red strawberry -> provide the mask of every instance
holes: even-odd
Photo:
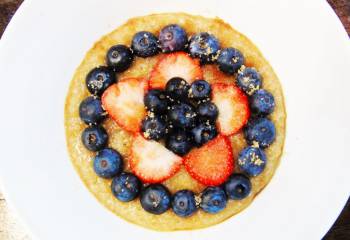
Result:
[[[138,176],[143,182],[148,183],[156,183],[161,182],[173,176],[179,169],[182,163],[182,158],[170,151],[166,148],[160,143],[156,141],[150,141],[145,139],[139,134],[137,134],[134,139],[131,149],[130,167],[134,174]]]
[[[111,85],[108,89],[106,89],[102,96],[102,104],[104,109],[108,112],[109,116],[113,119],[122,127],[126,130],[133,132],[139,132],[141,122],[145,115],[145,109],[143,100],[145,93],[147,89],[147,81],[145,80],[134,78],[126,78],[121,80],[116,84]]]
[[[218,135],[217,137],[199,148],[195,148],[186,156],[184,160],[185,166],[190,175],[195,179],[201,183],[208,186],[216,186],[222,184],[232,172],[234,167],[233,162],[232,148],[229,140],[226,136]]]
[[[151,88],[165,88],[167,81],[174,77],[180,77],[187,81],[188,83],[192,83],[193,81],[198,79],[202,79],[203,75],[200,64],[198,59],[193,59],[187,54],[183,52],[178,52],[165,55],[163,58],[158,61],[151,73],[151,78],[150,76],[149,84]]]
[[[233,84],[228,84],[218,83],[212,85],[212,100],[218,108],[219,113],[217,121],[219,131],[224,135],[231,135],[239,131],[247,122],[250,115],[248,100],[247,96],[237,87]]]

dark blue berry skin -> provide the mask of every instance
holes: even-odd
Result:
[[[218,52],[220,49],[220,44],[218,40],[215,36],[205,32],[201,32],[192,36],[190,39],[189,46],[189,52],[192,57],[200,59],[201,63],[205,64],[206,63],[210,63],[215,62],[216,58],[217,58]]]
[[[144,137],[150,140],[156,140],[156,141],[161,139],[165,136],[166,130],[166,124],[164,120],[159,116],[155,116],[153,117],[149,117],[145,118],[142,122],[141,127]]]
[[[266,118],[254,118],[249,120],[245,130],[245,137],[248,143],[248,144],[253,145],[254,143],[258,143],[259,147],[264,148],[268,147],[275,139],[276,134],[276,130],[274,125],[271,121]]]
[[[83,132],[81,137],[83,145],[89,150],[92,151],[98,151],[102,149],[107,145],[108,139],[108,135],[106,131],[103,127],[99,126],[90,126],[92,127],[87,127]]]
[[[99,96],[111,85],[116,82],[117,78],[115,73],[108,67],[103,66],[92,69],[87,75],[86,78],[86,84],[87,88],[91,94]]]
[[[171,197],[170,193],[167,188],[160,184],[151,184],[141,191],[140,198],[140,202],[143,209],[148,212],[154,214],[158,215],[163,213],[168,210],[171,206]]]
[[[183,28],[176,24],[166,25],[160,32],[159,37],[160,46],[163,52],[167,53],[171,52],[184,50],[186,46],[187,42],[187,34]]]
[[[87,124],[97,124],[101,122],[105,119],[105,113],[102,107],[102,104],[100,99],[92,96],[89,96],[82,101],[79,107],[79,115],[81,119],[81,120]]]
[[[250,194],[252,186],[250,181],[249,178],[242,174],[232,174],[226,181],[224,184],[224,188],[227,195],[229,199],[238,200],[244,199],[246,197]]]
[[[211,88],[210,84],[207,81],[203,80],[198,80],[196,81],[195,81],[191,84],[189,92],[190,97],[196,100],[199,100],[206,99],[210,98]]]
[[[188,97],[190,87],[188,83],[183,79],[178,77],[174,77],[167,82],[166,87],[166,92],[172,99],[181,100],[186,100]]]
[[[196,205],[195,196],[193,192],[188,190],[181,190],[176,192],[173,196],[172,201],[172,206],[173,212],[177,215],[181,217],[187,217],[192,215],[197,209]]]
[[[191,149],[193,145],[192,144],[192,136],[186,132],[182,130],[175,130],[168,135],[165,146],[170,150],[176,154],[183,156],[188,153]]]
[[[263,116],[267,115],[273,112],[273,111],[275,107],[275,103],[273,95],[267,91],[263,89],[262,89],[255,91],[251,97],[250,98],[250,105],[251,111],[255,114]]]
[[[139,194],[141,186],[141,182],[140,181],[135,175],[131,173],[124,172],[114,178],[111,185],[111,189],[114,196],[119,200],[123,202],[128,202],[134,200]]]
[[[93,167],[95,172],[99,177],[109,179],[107,178],[111,178],[115,176],[121,172],[123,167],[123,160],[121,155],[116,150],[109,148],[105,148],[98,152],[94,159]]]
[[[225,73],[231,75],[237,72],[241,67],[244,63],[244,57],[242,53],[238,50],[234,48],[226,48],[221,50],[219,55],[217,59],[217,62],[220,70]]]
[[[211,122],[214,122],[217,118],[218,114],[218,110],[215,104],[211,102],[203,102],[198,105],[197,111],[199,119],[204,122],[208,120]]]
[[[133,37],[131,45],[135,55],[143,58],[152,56],[156,55],[159,51],[158,44],[158,40],[156,36],[149,32],[145,31],[141,31],[141,32],[136,33]]]
[[[168,121],[170,121],[174,126],[175,127],[188,129],[194,127],[196,122],[196,114],[193,107],[191,105],[184,103],[180,103],[172,106],[168,112]]]
[[[165,92],[161,90],[157,89],[153,89],[148,91],[144,98],[144,103],[146,107],[146,109],[152,112],[157,113],[163,113],[167,110],[168,104],[168,100]]]
[[[131,49],[124,45],[115,45],[110,48],[107,53],[106,58],[107,65],[111,67],[115,72],[122,72],[129,68],[133,61],[134,57],[134,56]]]
[[[261,88],[262,83],[262,79],[260,74],[253,68],[248,68],[248,67],[238,73],[236,80],[237,84],[246,94],[251,95],[257,90]]]
[[[227,198],[224,190],[220,187],[207,187],[202,193],[200,206],[202,210],[208,213],[213,213],[211,214],[217,213],[223,210],[226,206],[227,202]]]
[[[216,126],[213,124],[213,125],[205,123],[201,123],[195,127],[191,130],[191,132],[193,136],[194,141],[197,147],[201,146],[216,137],[218,133],[217,132]]]
[[[257,176],[262,173],[266,165],[266,156],[263,150],[259,148],[251,146],[247,146],[249,147],[244,148],[239,154],[237,162],[240,169],[248,175],[253,177]]]

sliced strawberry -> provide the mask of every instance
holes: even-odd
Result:
[[[226,136],[218,135],[217,137],[199,148],[195,148],[186,156],[184,160],[185,166],[190,175],[195,179],[201,183],[207,186],[216,186],[222,184],[232,172],[234,167],[233,162],[232,148],[229,140]]]
[[[182,163],[182,158],[178,156],[164,147],[161,143],[154,141],[150,141],[145,139],[139,134],[137,134],[134,139],[131,149],[130,167],[134,174],[138,176],[143,182],[150,183],[156,183],[161,182],[173,176],[179,169]]]
[[[217,121],[218,128],[220,132],[224,135],[231,135],[237,132],[247,123],[250,113],[247,96],[237,87],[233,84],[228,84],[218,83],[212,85],[212,100],[218,108],[219,113]]]
[[[111,85],[108,89],[106,89],[102,96],[102,103],[103,107],[108,113],[114,121],[115,121],[123,128],[128,131],[135,132],[139,131],[141,122],[145,115],[145,109],[143,100],[145,93],[147,89],[147,81],[145,80],[134,78],[126,78],[122,79],[116,84]]]
[[[166,54],[163,58],[159,60],[159,61],[152,70],[150,79],[149,84],[151,88],[164,88],[168,80],[174,77],[180,77],[187,81],[188,83],[192,83],[193,81],[198,79],[202,79],[203,75],[200,64],[198,59],[193,59],[187,54],[183,52],[178,52],[176,53]]]

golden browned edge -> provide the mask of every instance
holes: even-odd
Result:
[[[72,163],[85,185],[89,190],[104,206],[115,214],[134,224],[159,231],[191,230],[208,227],[219,223],[238,213],[247,207],[269,182],[278,166],[283,150],[285,135],[286,116],[283,93],[277,77],[273,70],[257,48],[248,38],[234,30],[231,26],[218,18],[212,19],[181,13],[165,13],[133,18],[112,32],[103,37],[89,50],[81,64],[78,68],[71,82],[66,99],[65,110],[65,123],[67,146]],[[246,58],[246,65],[256,67],[263,76],[263,86],[274,95],[276,102],[275,112],[271,116],[271,120],[275,123],[277,132],[276,142],[266,150],[268,161],[265,171],[259,176],[252,179],[253,190],[250,196],[240,201],[229,201],[226,209],[217,214],[213,215],[199,211],[194,215],[188,218],[179,218],[171,210],[161,215],[153,215],[144,211],[137,200],[127,203],[120,202],[113,197],[109,188],[110,180],[105,180],[97,177],[94,173],[91,166],[91,159],[94,155],[81,146],[80,135],[85,126],[78,117],[78,107],[81,100],[88,95],[84,82],[87,72],[93,67],[104,64],[104,57],[108,47],[117,44],[124,44],[129,45],[132,36],[136,31],[146,30],[158,33],[161,27],[171,23],[177,23],[184,27],[190,34],[201,31],[209,31],[218,37],[223,47],[235,47],[241,50]],[[108,118],[103,125],[109,133],[110,138],[109,145],[117,149],[126,158],[130,144],[130,135]],[[172,192],[184,188],[188,188],[198,192],[205,187],[193,180],[182,168],[179,173],[164,183]],[[130,70],[120,74],[120,78],[127,76],[147,76],[150,69],[160,56],[144,59],[137,58]],[[239,133],[231,138],[235,157],[245,145],[243,134]],[[210,73],[214,66],[204,66],[205,78],[211,82],[218,81]],[[223,81],[234,81],[233,77],[227,76]]]

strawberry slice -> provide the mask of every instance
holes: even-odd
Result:
[[[220,133],[224,135],[231,135],[237,132],[247,123],[250,113],[247,96],[237,87],[233,84],[228,84],[218,83],[212,85],[212,100],[218,108],[219,113],[217,121],[218,128]]]
[[[139,134],[137,134],[134,139],[131,149],[130,167],[134,174],[138,176],[143,182],[148,183],[156,183],[161,182],[171,177],[179,170],[182,163],[182,158],[170,151],[166,148],[160,143],[156,141],[150,141],[145,139]]]
[[[147,81],[142,79],[132,78],[126,78],[122,79],[116,84],[111,85],[108,89],[106,89],[102,96],[102,103],[103,107],[108,113],[114,121],[127,131],[136,132],[140,131],[140,124],[146,113],[143,100],[145,93],[147,89]]]
[[[184,162],[186,168],[190,175],[199,182],[207,186],[216,186],[222,184],[228,177],[232,172],[234,167],[233,162],[232,148],[228,137],[220,135],[199,148],[195,148],[189,152],[189,154],[185,157]]]
[[[149,84],[151,88],[165,88],[167,81],[174,77],[179,77],[184,79],[190,84],[195,80],[202,79],[203,75],[200,64],[198,59],[193,59],[187,54],[183,52],[178,52],[165,55],[163,58],[158,61],[151,73]]]

